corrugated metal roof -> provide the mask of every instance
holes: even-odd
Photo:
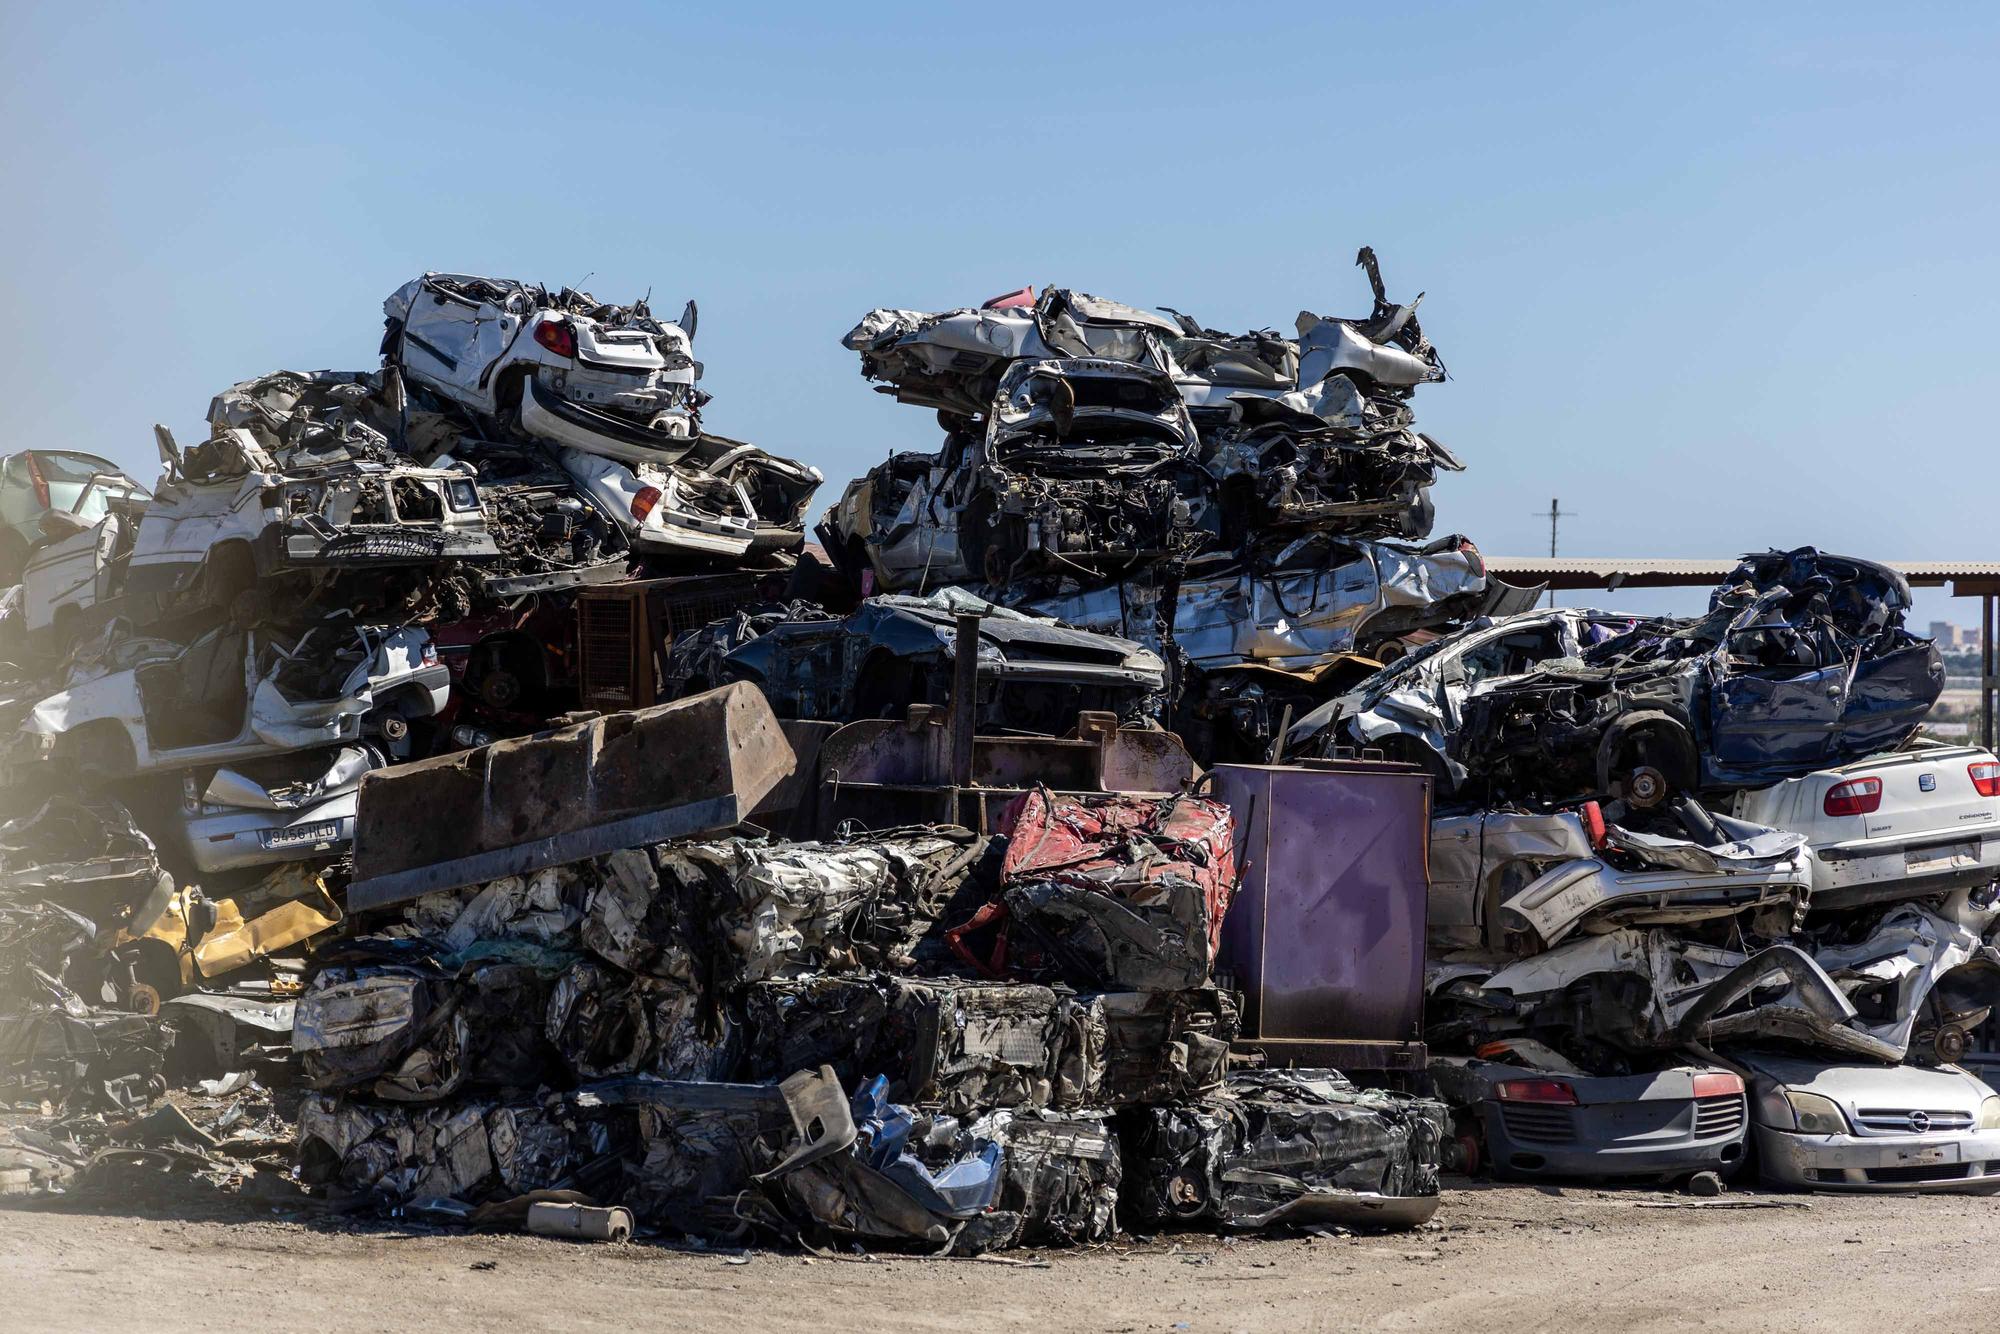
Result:
[[[1559,588],[1674,587],[1710,585],[1726,576],[1738,563],[1736,558],[1714,560],[1700,559],[1622,557],[1568,558],[1485,556],[1486,568],[1514,583],[1546,583]],[[1925,562],[1882,561],[1903,574],[1914,584],[1927,585],[1954,583],[1964,595],[2000,591],[2000,562],[1929,561]]]

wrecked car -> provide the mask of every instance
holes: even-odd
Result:
[[[699,408],[706,397],[695,387],[701,371],[691,352],[696,310],[690,301],[677,324],[655,319],[644,300],[620,307],[566,287],[557,291],[512,280],[443,273],[428,273],[403,285],[384,300],[383,358],[410,379],[483,418],[516,411],[528,433],[595,452],[652,448],[665,439],[690,439],[699,433]]]
[[[1756,1049],[1730,1053],[1750,1081],[1759,1173],[1767,1183],[1798,1189],[1874,1192],[1987,1192],[2000,1190],[2000,1095],[1956,1065],[1927,1069],[1904,1065],[1829,1064]]]
[[[986,602],[955,588],[927,596],[883,595],[866,599],[853,614],[838,618],[806,604],[738,615],[676,640],[661,673],[673,694],[685,694],[741,679],[758,685],[780,717],[835,721],[900,716],[913,703],[947,704],[952,683],[957,613],[980,616],[978,645],[979,721],[982,729],[1060,734],[1072,728],[1080,710],[1108,711],[1132,720],[1146,713],[1164,687],[1164,665],[1156,654],[1130,641],[1073,629]]]
[[[0,458],[0,587],[20,581],[35,549],[97,526],[119,501],[147,500],[148,490],[111,461],[74,451],[30,449]]]
[[[1739,817],[1800,832],[1813,862],[1813,904],[1822,909],[1838,909],[1945,894],[1958,889],[1988,887],[2000,878],[2000,759],[1982,748],[1920,744],[1737,794],[1733,809]]]
[[[938,456],[897,456],[851,486],[821,534],[829,552],[857,578],[865,568],[879,590],[904,591],[981,580],[998,586],[1028,576],[1108,578],[1146,562],[1189,554],[1200,546],[1207,492],[1196,458],[1200,445],[1184,404],[1163,371],[1100,358],[1025,360],[1007,370],[978,419],[954,426]]]
[[[86,772],[113,778],[173,768],[229,763],[284,752],[357,742],[368,736],[397,757],[408,753],[410,722],[438,714],[449,697],[449,672],[439,663],[427,632],[419,627],[366,626],[329,618],[294,636],[223,626],[184,646],[160,639],[131,641],[124,647],[132,665],[82,679],[36,703],[24,726],[47,754],[73,763]]]
[[[1463,1110],[1468,1171],[1487,1164],[1497,1176],[1518,1179],[1555,1178],[1685,1177],[1701,1170],[1732,1174],[1745,1163],[1748,1120],[1744,1081],[1734,1071],[1686,1065],[1622,1076],[1592,1076],[1550,1053],[1539,1053],[1536,1066],[1467,1058],[1439,1058],[1429,1067],[1433,1083],[1445,1099]]]
[[[228,427],[203,444],[182,451],[161,431],[167,472],[139,524],[125,579],[125,597],[140,621],[200,608],[231,609],[239,600],[258,596],[260,580],[286,575],[327,576],[353,571],[429,568],[443,561],[491,561],[500,555],[488,531],[472,467],[420,468],[393,454],[378,435],[338,441],[327,454],[295,450],[281,463],[244,428]]]
[[[1935,647],[1902,628],[1911,597],[1907,580],[1884,565],[1802,549],[1748,556],[1714,591],[1705,617],[1651,619],[1515,674],[1494,675],[1468,686],[1413,662],[1373,678],[1293,733],[1295,746],[1326,748],[1352,727],[1371,745],[1398,734],[1410,757],[1429,763],[1459,794],[1556,800],[1615,797],[1640,806],[1654,806],[1675,792],[1726,791],[1775,782],[1899,745],[1912,734],[1943,688],[1943,666]],[[1455,720],[1441,712],[1455,684]]]
[[[743,442],[703,433],[699,409],[708,397],[695,387],[702,369],[691,353],[696,308],[689,302],[678,324],[655,319],[643,300],[628,306],[600,303],[587,293],[469,275],[431,273],[405,284],[385,301],[384,363],[503,439],[517,431],[551,446],[575,485],[620,527],[634,550],[730,557],[788,549],[802,541],[806,507],[822,478],[818,471]]]
[[[362,775],[389,763],[386,757],[372,746],[354,745],[331,752],[311,752],[250,765],[217,768],[202,781],[196,769],[184,774],[180,836],[190,860],[199,872],[210,873],[339,854],[352,844],[358,788]]]

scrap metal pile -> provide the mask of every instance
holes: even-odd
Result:
[[[818,471],[706,430],[692,302],[678,319],[508,280],[428,273],[389,296],[379,370],[267,374],[214,397],[201,443],[156,434],[164,474],[151,490],[92,456],[30,449],[1,463],[0,776],[0,1191],[221,1187],[485,1227],[543,1206],[621,1208],[645,1231],[700,1240],[978,1251],[1189,1226],[1410,1226],[1430,1217],[1445,1162],[1530,1174],[1664,1175],[1743,1166],[1753,1140],[1766,1178],[1802,1185],[2000,1184],[2000,1098],[1955,1064],[2000,995],[2000,759],[1912,740],[1944,681],[1936,650],[1905,631],[1909,586],[1887,567],[1807,549],[1746,557],[1696,618],[1550,609],[1490,577],[1470,540],[1431,539],[1430,486],[1458,461],[1414,426],[1410,400],[1444,365],[1363,249],[1372,312],[1238,335],[1060,288],[942,314],[875,310],[845,340],[885,393],[938,412],[940,450],[895,456],[849,487],[818,528],[829,570],[804,541]]]
[[[1237,875],[1230,808],[1194,795],[1023,793],[984,836],[949,824],[864,831],[836,840],[784,840],[741,833],[637,844],[535,870],[547,840],[617,842],[606,778],[589,778],[601,806],[561,815],[539,838],[510,815],[541,808],[493,785],[496,774],[561,768],[575,754],[601,774],[628,771],[618,737],[523,739],[382,776],[378,812],[366,816],[353,900],[394,913],[376,928],[317,951],[292,1035],[308,1094],[299,1119],[299,1170],[308,1184],[371,1203],[447,1216],[550,1190],[626,1206],[642,1226],[713,1242],[773,1241],[964,1250],[1105,1240],[1121,1226],[1383,1220],[1384,1200],[1422,1218],[1435,1203],[1445,1108],[1421,1097],[1359,1090],[1333,1071],[1230,1073],[1237,1009],[1210,971]],[[683,746],[715,716],[730,720],[711,741],[737,768],[727,785],[741,807],[761,800],[793,762],[760,695],[741,684],[632,716],[623,734]],[[467,771],[483,775],[484,834],[422,833]],[[460,881],[496,855],[521,871],[422,892],[433,880]],[[407,843],[458,844],[457,860]]]

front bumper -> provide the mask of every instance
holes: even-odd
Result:
[[[1945,1135],[1865,1136],[1797,1134],[1758,1125],[1755,1132],[1761,1170],[1766,1180],[1802,1189],[1868,1192],[2000,1192],[2000,1131],[1974,1131]]]

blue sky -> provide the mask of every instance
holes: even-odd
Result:
[[[1982,6],[1759,5],[1080,6],[949,11],[943,6],[330,6],[293,18],[282,7],[14,5],[0,13],[9,66],[0,157],[12,198],[0,221],[8,311],[0,378],[4,447],[66,443],[151,471],[151,421],[193,437],[213,391],[268,369],[374,365],[382,296],[426,268],[586,285],[604,299],[699,300],[712,427],[820,465],[828,490],[894,450],[934,445],[930,416],[871,393],[837,338],[872,305],[948,308],[1032,282],[1175,306],[1216,327],[1287,326],[1298,309],[1362,314],[1368,298],[1353,252],[1375,245],[1394,296],[1428,292],[1422,315],[1454,378],[1417,396],[1418,421],[1469,463],[1435,490],[1439,522],[1498,554],[1544,551],[1549,497],[1562,497],[1569,554],[1713,555],[1804,542],[1883,559],[1990,558],[1996,505],[1987,378],[1995,343],[1999,12]],[[1971,619],[1971,605],[1920,594],[1920,614]]]

